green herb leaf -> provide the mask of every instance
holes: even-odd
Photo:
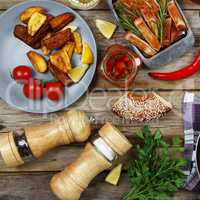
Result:
[[[172,145],[175,146],[180,146],[182,142],[181,139],[177,136],[176,136],[172,138]]]
[[[160,129],[157,129],[155,133],[155,135],[154,139],[156,140],[160,140],[161,138],[161,134]]]
[[[159,22],[158,26],[159,30],[159,39],[162,45],[163,41],[164,31],[166,16],[167,18],[167,12],[168,4],[169,0],[157,0],[157,1],[160,5],[159,18]]]
[[[139,16],[139,13],[136,11],[129,10],[126,6],[121,3],[117,1],[114,5],[114,7],[118,15],[120,22],[120,23],[124,29],[129,31],[133,33],[138,36],[141,36],[141,34],[137,27],[134,25],[133,20],[135,18]]]
[[[161,130],[157,129],[154,134],[152,134],[149,127],[145,126],[142,130],[142,133],[140,132],[137,134],[142,141],[144,145],[143,146],[137,145],[136,151],[138,160],[134,160],[130,162],[128,172],[129,181],[131,186],[131,191],[124,196],[123,200],[169,200],[172,195],[180,188],[184,185],[185,176],[182,171],[182,168],[185,164],[185,160],[181,159],[171,160],[169,156],[169,146],[162,138]],[[176,145],[180,142],[177,137],[174,142]]]

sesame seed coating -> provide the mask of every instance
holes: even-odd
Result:
[[[138,95],[133,93],[127,93],[120,98],[113,106],[112,108],[113,112],[117,114],[120,117],[130,120],[143,122],[144,121],[149,121],[154,119],[158,119],[168,112],[172,109],[172,105],[154,92],[149,93],[149,94],[141,96]]]

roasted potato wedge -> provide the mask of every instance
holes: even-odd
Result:
[[[48,68],[47,63],[44,57],[37,53],[33,51],[31,51],[27,53],[27,55],[30,61],[37,72],[42,73],[46,72]]]
[[[58,31],[62,29],[63,28],[72,21],[74,20],[74,15],[70,13],[65,13],[63,14],[62,14],[56,17],[54,17],[54,19],[50,21],[51,28],[55,31]]]
[[[70,41],[72,37],[70,36],[72,36],[71,31],[72,30],[68,29],[66,30],[61,32],[53,33],[51,37],[44,40],[43,43],[46,47],[50,50],[58,49],[62,47],[68,42]]]
[[[45,13],[45,9],[41,7],[35,6],[31,7],[30,7],[25,10],[21,13],[19,19],[20,17],[20,21],[27,24],[32,15],[37,12],[38,13]]]
[[[62,50],[64,49],[57,51],[54,55],[50,56],[50,60],[52,64],[60,70],[65,73],[69,73],[67,72],[72,68],[70,59],[68,53],[66,53],[66,52]]]
[[[48,33],[43,39],[41,43],[41,49],[44,55],[46,56],[50,55],[52,51],[46,47],[43,43],[44,40],[50,38],[52,34],[50,33]]]
[[[66,52],[68,55],[70,59],[70,61],[72,57],[74,52],[75,47],[75,43],[74,42],[70,42],[68,43],[64,46],[62,50]]]
[[[30,19],[28,23],[28,31],[29,35],[34,36],[44,24],[47,19],[47,16],[44,15],[37,12],[33,14]]]
[[[49,61],[48,62],[48,68],[49,70],[56,79],[61,82],[64,86],[68,86],[72,84],[73,84],[73,82],[66,73],[62,73],[64,72],[60,70],[56,67]]]
[[[82,53],[82,40],[81,35],[77,32],[73,32],[73,35],[75,43],[75,53],[80,54]]]

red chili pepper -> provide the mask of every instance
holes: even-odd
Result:
[[[172,72],[164,73],[156,72],[152,72],[148,74],[152,77],[152,78],[161,80],[170,81],[174,81],[186,78],[194,74],[200,70],[200,50],[197,55],[191,64],[187,66],[180,70]]]

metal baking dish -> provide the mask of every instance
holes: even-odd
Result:
[[[136,47],[135,46],[130,44],[131,48],[133,48],[135,52],[139,55],[143,62],[147,67],[151,69],[155,69],[160,67],[168,63],[169,63],[176,58],[179,57],[184,54],[187,50],[193,46],[195,41],[194,36],[188,22],[181,9],[179,5],[177,3],[177,6],[181,13],[187,26],[187,33],[185,37],[179,40],[167,48],[162,50],[155,55],[149,58],[144,56],[140,50]],[[113,3],[117,0],[108,0],[108,3],[111,10],[117,22],[122,29],[123,29],[120,24],[120,22],[117,14],[114,8]]]

